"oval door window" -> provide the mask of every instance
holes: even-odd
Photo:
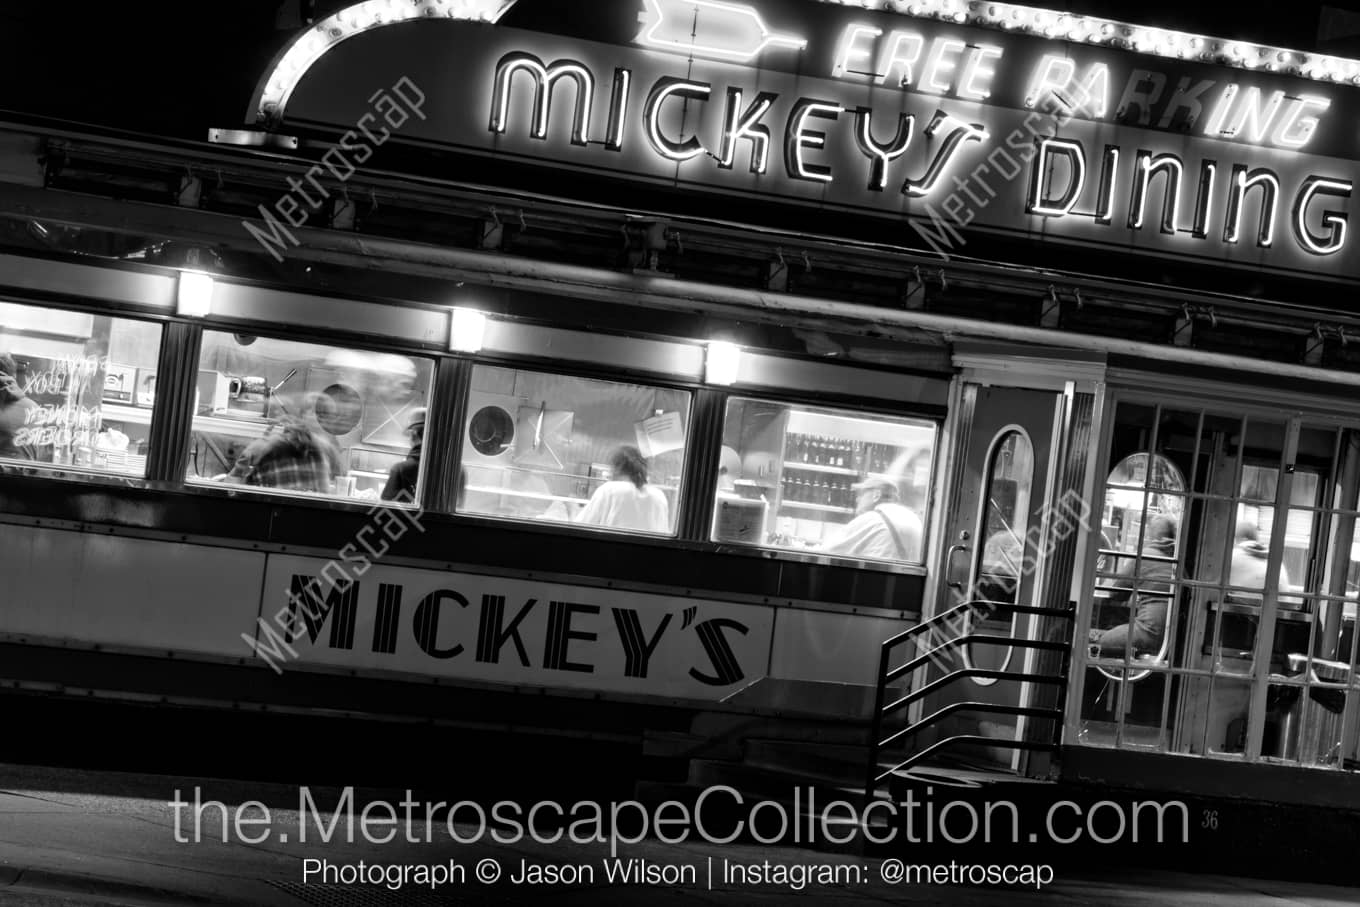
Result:
[[[1019,427],[1009,427],[1001,432],[993,443],[983,484],[984,496],[976,538],[982,539],[973,568],[972,601],[987,604],[983,609],[991,618],[973,622],[968,631],[999,635],[1014,635],[1014,614],[1007,606],[1018,605],[1024,576],[1025,552],[1033,474],[1033,447],[1028,437]],[[962,649],[965,667],[1001,671],[1008,668],[1014,652],[1013,646],[980,645],[965,644]],[[973,682],[990,687],[997,679],[973,677]]]

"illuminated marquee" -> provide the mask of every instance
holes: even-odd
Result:
[[[1347,253],[1349,208],[1360,149],[1350,133],[1360,116],[1360,101],[1326,79],[1301,87],[1266,74],[1095,46],[1098,42],[1066,44],[925,18],[811,0],[593,0],[604,25],[569,38],[532,29],[548,0],[418,1],[432,21],[417,28],[409,15],[376,22],[371,0],[320,24],[330,44],[304,34],[262,83],[256,107],[260,121],[277,129],[292,121],[343,127],[352,104],[338,88],[307,75],[323,56],[337,55],[328,73],[356,84],[359,74],[405,73],[431,97],[426,109],[446,112],[403,130],[400,138],[692,190],[854,211],[911,222],[1133,247],[1139,251],[1352,279],[1360,278]]]

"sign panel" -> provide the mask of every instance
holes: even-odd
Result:
[[[442,571],[373,566],[358,577],[336,569],[335,561],[271,555],[265,578],[266,594],[255,651],[278,661],[359,669],[374,669],[506,684],[572,688],[712,701],[723,699],[767,675],[774,611],[770,608]]]
[[[158,540],[6,524],[2,530],[6,543],[0,547],[0,573],[6,578],[4,595],[0,595],[0,628],[4,633],[90,645],[117,646],[181,655],[198,653],[239,659],[246,652],[240,635],[256,620],[265,565],[264,553]]]
[[[958,250],[971,230],[1343,280],[1360,278],[1347,224],[1358,159],[1356,87],[1350,82],[1283,76],[1278,60],[1213,66],[1207,45],[1185,38],[1173,58],[1156,42],[1124,49],[1101,45],[1075,18],[1054,14],[1053,39],[833,3],[699,0],[524,0],[511,4],[453,6],[440,16],[374,16],[367,2],[330,18],[290,47],[260,85],[252,112],[272,130],[316,129],[338,140],[313,171],[317,178],[344,178],[389,141],[434,146],[558,168],[592,172],[712,195],[713,215],[739,220],[735,207],[745,198],[863,214],[881,221],[883,242]],[[261,209],[263,220],[302,224],[295,201],[290,211]],[[1238,46],[1215,43],[1213,53],[1232,57]]]

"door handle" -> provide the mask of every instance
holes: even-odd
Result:
[[[961,573],[955,570],[955,552],[965,552],[969,550],[967,545],[955,544],[949,548],[946,556],[945,567],[947,585],[952,588],[963,589],[967,573],[967,560],[964,561],[964,569]]]

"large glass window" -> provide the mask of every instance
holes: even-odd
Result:
[[[162,329],[156,323],[0,302],[0,460],[144,477]]]
[[[1113,428],[1112,469],[1106,484],[1102,547],[1097,567],[1081,730],[1084,742],[1233,759],[1279,761],[1330,768],[1357,768],[1360,695],[1355,678],[1354,602],[1355,522],[1360,496],[1360,442],[1355,429],[1268,414],[1234,413],[1128,401],[1118,404]]]
[[[921,563],[937,430],[932,423],[734,397],[727,408],[712,539],[720,541],[874,561],[912,564]]]
[[[476,366],[473,371],[462,448],[460,512],[513,519],[551,521],[634,533],[673,535],[676,531],[692,396],[685,391],[489,366]]]
[[[188,479],[269,492],[297,493],[378,502],[412,503],[418,499],[424,425],[432,384],[433,364],[430,360],[234,333],[205,330],[198,374]]]

